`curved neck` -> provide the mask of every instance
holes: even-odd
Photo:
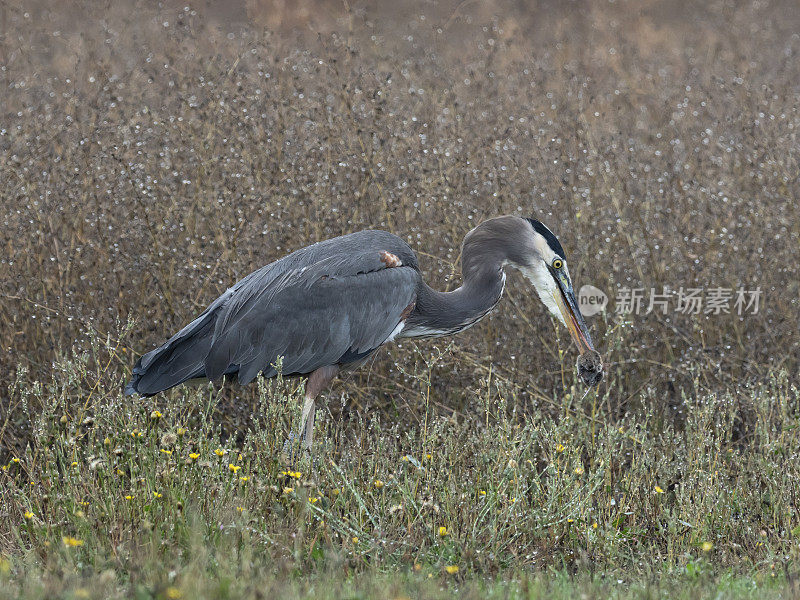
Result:
[[[521,252],[514,247],[511,240],[520,239],[519,230],[527,225],[519,217],[501,217],[484,222],[468,233],[463,242],[461,263],[463,280],[462,286],[451,292],[437,292],[423,282],[418,290],[415,310],[411,314],[401,335],[405,337],[434,337],[456,333],[475,324],[493,309],[502,296],[505,280],[503,268],[506,263],[519,264]]]

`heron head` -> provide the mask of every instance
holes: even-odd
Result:
[[[588,328],[579,309],[568,268],[564,250],[556,236],[540,221],[533,219],[525,219],[531,228],[527,232],[524,256],[520,257],[519,269],[532,282],[541,300],[547,308],[561,323],[567,327],[582,356],[588,353],[596,355]],[[595,382],[591,377],[591,383],[596,383],[603,376],[600,371]],[[582,373],[585,382],[590,383],[587,379]]]

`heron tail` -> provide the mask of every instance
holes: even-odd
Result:
[[[205,376],[204,360],[210,349],[215,319],[215,311],[208,311],[180,331],[161,346],[142,356],[134,366],[131,378],[125,388],[125,395],[139,394],[146,397],[171,388],[189,380]]]

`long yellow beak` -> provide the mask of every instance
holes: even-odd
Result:
[[[554,272],[553,274],[558,285],[558,289],[553,295],[557,305],[561,313],[569,331],[577,346],[581,355],[595,350],[587,326],[579,309],[570,280],[563,272]]]

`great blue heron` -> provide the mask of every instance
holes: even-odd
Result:
[[[580,350],[579,373],[587,385],[595,385],[602,377],[602,366],[576,301],[563,248],[554,234],[538,220],[504,215],[483,222],[465,235],[461,257],[463,284],[452,292],[436,292],[423,281],[413,249],[401,238],[381,230],[366,230],[323,241],[296,251],[251,273],[217,298],[205,312],[156,349],[142,356],[135,366],[125,394],[153,395],[194,378],[216,379],[222,376],[237,374],[239,383],[248,384],[259,374],[270,378],[277,374],[276,362],[280,356],[283,375],[308,375],[301,421],[302,444],[307,451],[311,448],[316,398],[341,368],[362,365],[378,348],[396,338],[431,338],[454,334],[473,326],[496,306],[504,290],[506,264],[519,269],[534,285],[542,302],[569,330]]]

